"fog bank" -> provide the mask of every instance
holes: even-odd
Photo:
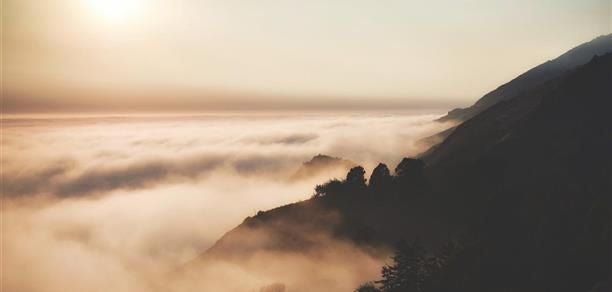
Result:
[[[346,169],[332,168],[298,180],[291,179],[303,162],[320,153],[341,157],[363,165],[369,170],[380,160],[394,166],[403,156],[417,155],[424,148],[415,141],[449,126],[431,122],[436,115],[382,114],[327,114],[300,115],[220,115],[144,117],[36,118],[4,119],[2,151],[3,255],[3,282],[8,291],[189,291],[197,289],[224,291],[256,291],[260,287],[282,280],[290,291],[308,291],[312,284],[337,279],[332,285],[343,291],[364,279],[371,279],[378,271],[381,259],[373,258],[347,243],[330,241],[330,250],[319,251],[318,256],[289,254],[257,254],[247,262],[207,264],[176,278],[171,272],[194,259],[224,233],[258,211],[309,198],[315,185],[333,177],[343,177]],[[302,283],[304,274],[310,275],[311,283]]]

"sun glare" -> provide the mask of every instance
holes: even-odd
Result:
[[[131,20],[137,16],[142,8],[141,1],[139,0],[87,0],[89,5],[96,15],[102,18],[106,21],[115,22],[123,22]]]

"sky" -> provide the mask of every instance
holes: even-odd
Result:
[[[532,67],[611,30],[610,0],[497,0],[402,1],[346,0],[257,0],[61,0],[47,1],[25,0],[2,0],[2,33],[3,112],[156,111],[226,109],[244,110],[257,109],[445,108],[469,105],[482,95]]]

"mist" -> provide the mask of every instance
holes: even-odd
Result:
[[[387,114],[318,113],[314,114],[216,114],[181,116],[41,117],[11,117],[3,119],[2,147],[3,259],[3,282],[8,291],[188,291],[199,289],[210,291],[255,291],[264,286],[283,283],[289,291],[311,291],[321,285],[345,290],[351,289],[365,279],[372,279],[385,259],[385,252],[367,253],[349,243],[336,241],[324,234],[316,235],[318,241],[329,241],[329,248],[301,254],[261,252],[242,262],[197,261],[198,256],[230,229],[259,211],[306,199],[312,195],[314,186],[334,177],[343,177],[347,169],[332,167],[296,180],[291,178],[305,162],[320,153],[351,160],[371,170],[379,161],[394,165],[403,157],[416,155],[428,147],[417,141],[451,125],[432,122],[438,115],[401,113]],[[304,282],[305,273],[311,281]]]

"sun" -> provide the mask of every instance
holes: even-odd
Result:
[[[106,21],[113,22],[123,22],[131,20],[137,16],[142,8],[141,0],[87,0],[88,4],[95,14],[101,18]]]

